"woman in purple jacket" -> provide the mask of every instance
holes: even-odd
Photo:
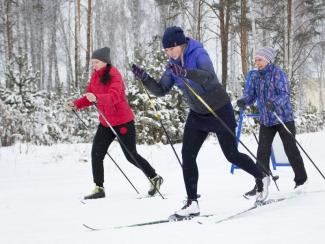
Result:
[[[303,161],[295,141],[295,128],[293,112],[290,100],[290,94],[288,81],[284,72],[272,63],[275,55],[275,49],[268,47],[263,47],[256,51],[255,61],[258,70],[251,70],[248,74],[246,80],[246,85],[243,97],[237,101],[237,105],[243,109],[247,105],[252,105],[256,100],[260,116],[260,122],[259,143],[257,153],[257,162],[262,164],[265,169],[270,170],[269,165],[269,160],[271,153],[272,143],[276,133],[278,132],[283,143],[285,151],[295,175],[295,188],[304,184],[307,180],[307,176]],[[256,195],[256,191],[257,187],[252,188],[254,189],[244,194],[248,197]],[[285,124],[292,134],[291,136],[282,124],[281,121]],[[282,120],[280,121],[277,119],[276,114]]]
[[[144,85],[148,88],[150,92],[157,96],[163,96],[169,92],[175,84],[182,92],[184,97],[188,104],[190,109],[185,126],[183,137],[182,155],[183,165],[183,175],[188,198],[186,205],[175,214],[181,217],[192,216],[196,216],[200,214],[197,198],[198,170],[196,159],[199,151],[204,141],[210,132],[216,133],[219,143],[224,154],[229,162],[234,162],[239,167],[255,177],[256,183],[259,187],[258,191],[263,193],[263,172],[254,163],[250,157],[238,151],[236,139],[207,109],[191,92],[185,85],[183,80],[185,79],[190,85],[228,126],[235,135],[236,123],[232,106],[229,97],[224,89],[218,81],[217,77],[214,71],[213,65],[208,54],[201,43],[190,38],[185,37],[183,30],[179,27],[174,26],[166,29],[162,41],[163,46],[169,58],[168,64],[166,69],[159,81],[157,81],[146,73],[143,69],[133,64],[132,70],[136,77],[143,81]]]

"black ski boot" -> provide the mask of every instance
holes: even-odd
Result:
[[[157,175],[153,178],[150,178],[150,180],[152,183],[151,185],[150,183],[150,188],[148,192],[149,197],[150,196],[153,196],[159,191],[160,187],[163,182],[163,178],[161,176]]]
[[[246,199],[249,199],[255,196],[256,196],[257,192],[257,184],[255,184],[254,188],[251,190],[247,192],[243,195]]]
[[[93,189],[92,193],[84,197],[85,200],[89,199],[93,199],[104,198],[105,196],[105,194],[104,187],[101,187],[96,185],[94,191]]]

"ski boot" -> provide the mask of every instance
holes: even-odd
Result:
[[[171,215],[169,218],[170,222],[171,221],[188,220],[194,218],[192,217],[198,216],[200,215],[200,211],[199,207],[198,202],[197,200],[188,199],[186,202],[186,204],[179,210],[174,213],[176,214]]]
[[[254,188],[251,190],[247,192],[243,195],[246,199],[249,199],[255,196],[256,196],[257,190],[257,185],[255,184]]]
[[[269,176],[266,176],[262,179],[256,179],[257,191],[256,204],[263,203],[268,197],[269,193],[269,189],[270,181],[271,181]]]
[[[157,175],[153,178],[150,178],[150,180],[152,183],[152,184],[150,183],[150,188],[148,192],[149,197],[150,196],[153,196],[159,191],[160,187],[163,182],[163,178],[161,176]]]
[[[85,200],[89,199],[93,199],[104,198],[105,196],[105,194],[104,187],[101,187],[96,185],[94,191],[93,189],[92,193],[84,197]]]

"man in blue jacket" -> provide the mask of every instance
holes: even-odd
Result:
[[[261,193],[257,200],[261,201],[265,200],[263,193],[263,180],[264,175],[260,168],[256,166],[252,159],[245,154],[239,152],[237,148],[237,142],[234,136],[235,132],[236,123],[232,106],[228,95],[218,80],[214,70],[213,65],[208,54],[201,43],[185,36],[183,30],[179,27],[174,26],[166,29],[163,36],[162,41],[163,46],[169,58],[168,64],[166,69],[159,81],[157,81],[146,73],[143,69],[133,64],[132,70],[136,77],[143,81],[144,84],[150,92],[157,96],[163,96],[169,92],[175,84],[182,92],[184,97],[188,104],[190,109],[185,126],[183,137],[182,155],[183,165],[183,175],[188,199],[185,205],[174,214],[181,217],[196,216],[200,214],[197,198],[198,170],[196,159],[199,151],[204,141],[210,132],[216,133],[219,143],[224,154],[229,162],[235,162],[239,167],[255,177],[258,188],[257,191]],[[232,130],[233,134],[228,131],[198,99],[185,85],[184,80],[186,80],[194,91],[199,95],[228,126]]]
[[[256,51],[255,60],[257,70],[251,70],[248,74],[246,80],[246,84],[243,97],[237,101],[237,105],[243,109],[247,105],[252,105],[256,100],[259,112],[260,120],[259,143],[257,153],[257,164],[261,163],[265,169],[270,170],[269,161],[271,151],[272,143],[276,133],[278,132],[284,146],[285,151],[295,175],[294,179],[296,188],[304,184],[307,180],[307,176],[303,161],[295,141],[295,127],[293,111],[290,101],[290,94],[288,81],[284,72],[272,63],[275,55],[275,50],[270,47],[263,47]],[[248,197],[256,195],[256,185],[254,189],[244,194]],[[282,121],[293,135],[290,135],[281,122]],[[276,116],[277,115],[281,120],[280,122]]]

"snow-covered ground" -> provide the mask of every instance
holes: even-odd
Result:
[[[142,145],[138,147],[139,152],[148,159],[165,181],[160,192],[167,195],[165,201],[159,197],[138,200],[138,195],[107,156],[105,160],[105,186],[107,195],[105,199],[88,201],[85,205],[79,202],[83,195],[89,193],[93,188],[90,159],[90,144],[39,146],[17,144],[13,147],[0,148],[0,244],[22,243],[26,244],[75,243],[139,243],[143,244],[172,243],[264,243],[296,243],[324,243],[325,215],[325,181],[303,154],[309,178],[305,191],[309,193],[299,195],[293,198],[257,209],[232,220],[218,224],[205,222],[202,226],[196,220],[142,227],[115,229],[109,227],[167,218],[171,214],[182,206],[185,198],[185,191],[180,166],[169,146],[161,145],[148,146]],[[230,165],[225,159],[215,138],[210,137],[205,143],[199,154],[198,161],[200,173],[199,192],[202,196],[199,200],[201,214],[213,213],[217,214],[216,219],[231,215],[252,206],[253,202],[243,198],[242,194],[254,185],[254,179],[240,170],[236,170],[234,175],[230,174]],[[325,172],[325,131],[302,135],[297,138],[322,172]],[[126,161],[117,143],[115,141],[109,152],[140,192],[145,194],[149,186],[148,180],[136,169]],[[281,191],[278,193],[273,183],[270,188],[271,197],[293,195],[293,174],[290,167],[278,167],[273,173],[280,176],[278,183]],[[252,136],[242,139],[252,151],[256,152],[256,144]],[[85,223],[92,226],[108,228],[102,231],[90,231],[81,225]],[[181,145],[175,145],[176,150],[180,153]]]

